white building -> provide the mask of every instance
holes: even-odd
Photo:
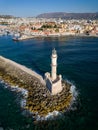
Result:
[[[47,88],[48,88],[52,95],[54,95],[60,92],[61,92],[63,87],[62,86],[62,76],[61,75],[57,75],[57,54],[55,48],[52,52],[51,61],[51,75],[49,72],[45,73],[45,79]]]

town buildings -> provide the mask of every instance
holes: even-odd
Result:
[[[12,17],[14,18],[0,18],[0,34],[1,34],[5,32],[9,32],[14,35],[16,33],[20,33],[22,35],[26,35],[31,37],[32,36],[56,36],[77,35],[87,35],[89,34],[91,36],[98,36],[98,20],[80,20],[71,19],[73,20],[57,19],[53,19],[35,18],[18,18]]]

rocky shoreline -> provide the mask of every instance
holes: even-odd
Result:
[[[46,87],[44,81],[41,76],[37,74],[31,70],[23,66],[5,58],[0,56],[0,79],[4,80],[7,83],[11,86],[19,86],[19,88],[22,88],[28,91],[28,94],[26,98],[26,103],[23,107],[24,109],[28,111],[29,110],[32,114],[33,112],[33,116],[38,115],[40,115],[40,117],[44,117],[49,113],[54,111],[58,111],[63,112],[69,107],[73,97],[71,91],[70,93],[71,84],[66,81],[62,81],[63,87],[63,91],[56,95],[51,95],[47,88]]]

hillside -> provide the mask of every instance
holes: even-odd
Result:
[[[0,15],[0,18],[5,18],[9,19],[15,17],[11,15]]]
[[[59,12],[56,12],[52,13],[46,13],[38,15],[37,18],[57,18],[70,19],[98,19],[98,13],[69,13]]]

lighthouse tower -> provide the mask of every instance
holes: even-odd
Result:
[[[57,54],[55,48],[52,52],[51,61],[51,75],[52,81],[56,80],[57,76]]]
[[[57,75],[57,53],[55,49],[52,50],[51,61],[51,75],[49,72],[45,73],[45,80],[47,88],[48,88],[52,95],[54,95],[62,91],[62,76],[61,75]]]

